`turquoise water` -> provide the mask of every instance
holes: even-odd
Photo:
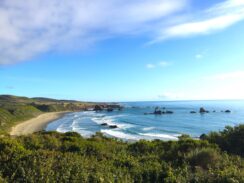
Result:
[[[120,103],[125,106],[124,110],[111,112],[95,112],[91,111],[70,113],[62,118],[51,123],[47,126],[46,130],[55,130],[61,132],[74,131],[79,133],[85,137],[89,137],[97,132],[101,132],[106,136],[118,138],[125,140],[134,140],[145,139],[149,140],[153,139],[172,140],[177,140],[177,137],[183,134],[188,134],[195,138],[197,138],[204,133],[221,130],[227,125],[234,126],[244,122],[244,101],[179,101],[175,102],[136,102]],[[154,115],[144,115],[144,113],[153,112],[155,107],[157,106],[174,112],[174,114]],[[205,109],[210,111],[210,113],[202,114],[197,113],[195,114],[190,114],[190,111],[197,111],[198,113],[200,107],[204,107]],[[113,130],[107,126],[101,126],[102,123],[106,123],[109,125],[116,125],[119,127]],[[231,113],[220,112],[227,110],[231,110]]]

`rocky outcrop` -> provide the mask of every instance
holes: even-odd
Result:
[[[106,110],[107,112],[111,112],[115,110],[117,110],[121,111],[123,108],[124,107],[118,104],[112,104],[100,103],[102,104],[98,104],[94,106],[93,110],[98,112],[101,111]]]
[[[205,110],[202,106],[199,111],[199,113],[203,114],[204,113],[209,113],[209,111]]]
[[[103,110],[103,106],[99,105],[95,105],[94,110],[95,111],[102,111]]]
[[[196,114],[198,112],[194,111],[189,112],[192,114]]]
[[[231,111],[230,110],[226,110],[225,113],[231,113]]]
[[[114,129],[117,128],[119,127],[116,125],[111,125],[108,127]]]
[[[162,113],[162,112],[159,107],[156,107],[153,114],[157,115],[161,115]]]
[[[172,114],[175,112],[171,111],[165,111],[165,108],[162,109],[164,110],[160,110],[159,106],[158,108],[157,106],[154,111],[154,113],[144,113],[145,115],[148,114],[163,115],[161,114]]]

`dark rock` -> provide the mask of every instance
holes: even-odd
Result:
[[[95,105],[94,110],[95,111],[102,111],[103,109],[103,107],[99,105]]]
[[[161,115],[162,113],[162,111],[158,108],[160,107],[156,107],[154,111],[154,114],[157,115]]]
[[[107,126],[109,124],[106,123],[102,123],[101,126]]]
[[[226,110],[225,113],[231,113],[231,111],[230,110]]]
[[[119,127],[116,125],[110,125],[109,128],[113,128],[114,129]]]
[[[194,114],[196,113],[196,111],[192,111],[189,113]]]
[[[203,108],[200,108],[199,112],[202,113],[208,113],[210,112],[206,110],[202,107]]]
[[[155,113],[153,114],[157,115],[161,115],[162,113],[162,111],[160,110],[158,110],[153,112]]]

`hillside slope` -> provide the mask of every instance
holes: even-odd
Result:
[[[0,134],[6,133],[12,126],[19,122],[24,121],[37,116],[38,115],[44,112],[48,112],[71,111],[76,111],[85,110],[90,107],[94,107],[95,103],[82,102],[70,100],[60,100],[44,98],[33,98],[21,97],[9,95],[0,95]]]

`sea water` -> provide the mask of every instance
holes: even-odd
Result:
[[[155,139],[168,140],[177,140],[180,135],[187,134],[194,138],[198,138],[201,134],[210,132],[211,131],[216,131],[223,130],[227,125],[231,126],[235,126],[244,122],[244,101],[241,100],[237,101],[185,101],[163,102],[132,102],[120,103],[125,108],[121,111],[106,112],[108,111],[98,112],[90,111],[69,113],[62,118],[55,121],[49,124],[46,129],[47,131],[51,131],[55,130],[59,132],[65,132],[72,131],[80,133],[83,137],[89,137],[93,135],[97,132],[100,132],[109,137],[118,138],[124,140],[129,140],[133,141],[143,139],[151,140]],[[154,114],[146,115],[143,113],[152,113],[156,107],[165,108],[166,110],[175,112],[173,114],[153,115]],[[201,114],[199,112],[199,107],[203,107],[210,112],[209,113]],[[112,129],[108,125],[117,125],[118,128]],[[232,113],[225,113],[224,110],[230,110]],[[197,113],[193,114],[189,112],[196,111]],[[102,126],[103,123],[107,123],[107,126]]]

